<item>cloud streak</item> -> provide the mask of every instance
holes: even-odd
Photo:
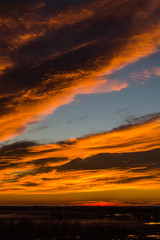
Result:
[[[34,1],[34,4],[29,1],[8,1],[2,4],[0,22],[1,30],[0,51],[1,55],[0,66],[0,110],[0,141],[4,141],[24,132],[28,125],[43,118],[45,116],[54,112],[55,109],[74,100],[77,94],[88,94],[115,91],[119,91],[124,88],[128,87],[128,82],[123,82],[116,80],[103,79],[103,75],[107,76],[117,70],[142,58],[146,57],[159,50],[160,40],[160,11],[158,1],[140,1],[135,0],[121,1],[119,0],[115,2],[103,0],[97,1],[82,1],[75,3],[72,1],[54,1],[54,2],[47,0],[43,2]]]
[[[0,150],[0,185],[2,194],[22,194],[20,195],[30,194],[34,196],[35,193],[45,195],[48,200],[47,193],[56,194],[68,194],[87,193],[106,192],[128,191],[132,190],[137,192],[135,198],[139,199],[138,190],[146,191],[155,190],[152,200],[156,199],[157,189],[159,188],[160,176],[160,121],[160,115],[157,113],[150,115],[144,116],[129,124],[118,128],[111,131],[89,135],[81,138],[68,140],[55,143],[45,144],[41,144],[34,142],[22,141],[2,146]],[[118,195],[117,201],[121,201],[122,194]],[[127,199],[127,194],[123,197]],[[147,194],[147,199],[150,197]],[[103,199],[99,198],[100,202]]]

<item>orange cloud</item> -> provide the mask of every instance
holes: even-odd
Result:
[[[75,140],[75,139],[64,142],[62,146],[62,153],[69,158],[75,158],[79,157],[84,158],[100,152],[107,153],[122,153],[143,151],[147,151],[153,149],[160,148],[160,121],[159,117],[154,118],[154,119],[143,124],[139,124],[118,129],[114,131],[101,133],[102,134],[97,134],[82,138]],[[35,152],[37,148],[39,152],[39,147],[35,146],[29,150]],[[57,156],[61,156],[61,152],[56,151],[54,154]],[[52,149],[52,145],[49,145],[50,149]],[[53,149],[59,149],[55,148],[55,145],[53,145]],[[43,148],[40,144],[40,149]]]
[[[0,141],[4,141],[24,132],[27,127],[27,124],[40,120],[45,116],[54,112],[59,106],[67,104],[74,100],[75,96],[78,94],[85,94],[98,93],[114,91],[118,91],[128,86],[128,84],[124,82],[125,83],[120,83],[117,81],[112,81],[112,83],[107,83],[109,82],[103,80],[98,82],[89,79],[76,86],[72,86],[60,91],[55,95],[53,90],[46,94],[38,94],[39,89],[30,90],[26,93],[22,94],[17,100],[16,98],[6,107],[15,109],[8,114],[1,117],[0,122],[1,126],[0,133],[1,131],[0,137]],[[18,102],[17,106],[14,105]]]
[[[129,126],[124,126],[118,129],[108,132],[92,135],[77,139],[72,139],[62,142],[41,145],[31,142],[19,142],[1,147],[0,152],[1,156],[0,167],[1,175],[0,173],[1,194],[31,194],[34,200],[34,194],[43,194],[46,202],[49,201],[48,193],[57,195],[61,194],[61,199],[64,196],[70,196],[69,201],[77,201],[72,195],[79,193],[84,194],[89,197],[92,192],[93,198],[87,199],[100,202],[104,201],[103,196],[99,193],[104,192],[110,196],[111,191],[114,193],[111,198],[105,196],[105,201],[128,201],[128,197],[130,191],[136,192],[136,195],[129,200],[143,201],[145,197],[151,201],[158,201],[158,192],[160,177],[159,164],[160,150],[160,122],[159,113],[152,116],[147,116],[140,119],[136,123]],[[146,191],[146,196],[139,198],[139,191]],[[150,190],[155,191],[150,199]],[[98,191],[99,192],[97,201],[95,198]]]
[[[160,18],[158,13],[159,7],[159,2],[155,0],[150,0],[146,3],[135,1],[134,5],[132,0],[116,1],[100,0],[84,3],[71,5],[67,7],[55,0],[55,8],[46,1],[31,6],[25,1],[14,6],[12,0],[9,6],[3,5],[0,20],[1,33],[0,48],[1,57],[0,64],[0,75],[1,79],[0,90],[0,141],[5,141],[19,134],[23,134],[28,126],[34,122],[39,121],[49,114],[53,113],[58,107],[69,103],[75,99],[77,94],[88,94],[118,91],[128,87],[128,82],[109,78],[108,75],[128,65],[159,51],[160,41]],[[3,196],[6,202],[28,201],[35,203],[40,200],[34,194],[39,194],[41,202],[73,202],[75,205],[78,200],[81,204],[97,205],[114,204],[137,201],[142,202],[146,199],[151,203],[157,203],[160,198],[159,186],[160,176],[159,166],[160,148],[160,118],[158,113],[137,120],[128,126],[123,126],[114,130],[56,143],[44,144],[29,142],[21,142],[3,146],[0,150],[0,188],[1,194],[0,203],[4,201]],[[154,75],[159,76],[159,68],[155,67],[150,72],[148,69],[132,78],[147,79]],[[15,194],[11,201],[9,198],[10,194]]]
[[[0,43],[2,59],[0,63],[0,71],[2,79],[0,89],[2,103],[0,123],[1,124],[0,135],[0,141],[4,141],[20,134],[24,133],[29,124],[33,122],[38,121],[43,117],[54,112],[55,109],[74,100],[77,94],[86,94],[119,91],[124,88],[128,87],[128,82],[122,82],[115,80],[104,79],[103,77],[142,58],[146,57],[158,51],[160,43],[160,22],[159,18],[156,14],[156,10],[159,6],[151,1],[142,8],[138,3],[136,7],[131,7],[131,1],[115,1],[117,2],[102,0],[104,1],[94,1],[90,3],[75,5],[64,9],[60,12],[48,9],[48,16],[45,12],[48,6],[46,2],[30,7],[25,2],[23,8],[23,14],[21,14],[21,4],[18,9],[13,11],[13,7],[1,16],[0,23],[2,26],[2,39]],[[117,29],[122,29],[122,31],[117,32]],[[129,30],[126,22],[130,26]]]

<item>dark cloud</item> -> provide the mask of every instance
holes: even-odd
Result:
[[[29,171],[25,171],[21,173],[19,173],[17,172],[15,177],[13,178],[17,180],[24,177],[29,176],[33,176],[44,173],[49,173],[53,171],[54,169],[54,167],[44,166],[46,167],[41,167],[28,170]]]
[[[11,169],[22,168],[22,172],[20,171],[14,172],[14,175],[16,175],[16,179],[30,175],[36,175],[42,173],[47,173],[51,172],[56,168],[54,167],[48,166],[48,163],[52,163],[62,162],[67,160],[67,158],[53,158],[55,157],[51,158],[39,159],[34,161],[26,162],[10,163],[10,161],[4,163],[0,163],[0,170]],[[31,169],[26,171],[25,169],[23,172],[23,168],[27,167],[32,166],[32,168]],[[34,164],[34,170],[33,168],[32,170],[33,166]]]
[[[13,169],[17,167],[21,167],[25,165],[21,163],[10,163],[10,161],[9,161],[4,164],[0,163],[0,170],[8,169],[12,169],[13,167]]]
[[[19,181],[15,178],[11,179],[5,179],[1,182],[4,183],[15,183]]]
[[[16,160],[20,159],[25,156],[27,156],[31,154],[30,149],[30,147],[37,146],[38,144],[37,142],[31,141],[17,141],[17,142],[10,144],[5,145],[0,148],[0,164],[4,164],[9,162],[7,161],[3,161],[8,159],[11,160],[11,159]],[[63,158],[53,158],[55,157],[47,159],[46,158],[38,159],[35,162],[35,164],[42,164],[42,162],[47,161],[47,160],[51,162],[51,161],[55,162],[57,161],[61,161],[66,159],[65,157]],[[54,149],[50,149],[38,151],[38,153],[53,152],[57,150],[57,149],[52,148]],[[35,153],[33,150],[32,154],[35,155],[37,154],[36,150]]]
[[[142,124],[144,123],[148,123],[156,120],[160,118],[160,112],[156,112],[158,113],[153,113],[141,116],[135,117],[132,116],[128,116],[125,120],[126,123],[125,124],[120,126],[113,129],[112,131],[119,130],[127,129],[128,128],[133,126],[137,126]]]
[[[152,113],[147,115],[139,116],[141,117],[137,117],[133,118],[135,117],[130,117],[126,118],[126,123],[127,121],[128,125],[132,126],[133,125],[139,125],[144,123],[145,121],[145,123],[152,122],[152,121],[160,118],[160,113],[158,112],[156,113]]]
[[[157,177],[158,176],[142,176],[144,177],[139,177],[125,178],[122,179],[114,182],[115,183],[122,183],[123,184],[128,183],[132,183],[138,181],[142,181],[146,179],[153,179]]]
[[[63,178],[59,178],[53,177],[55,178],[42,178],[43,181],[50,181],[57,180],[61,180]]]
[[[143,181],[147,179],[155,179],[159,176],[157,175],[153,175],[149,174],[151,175],[136,177],[122,177],[118,178],[118,181],[116,177],[110,178],[102,178],[96,179],[96,182],[104,181],[105,182],[108,184],[124,184],[131,183],[139,181]]]
[[[90,78],[93,80],[97,73],[104,67],[108,67],[112,70],[123,63],[122,58],[129,44],[134,45],[129,48],[127,58],[124,62],[127,64],[136,57],[129,52],[132,47],[136,50],[136,38],[146,33],[146,41],[149,27],[156,26],[160,20],[160,10],[159,6],[155,0],[144,1],[132,0],[123,1],[119,0],[115,2],[110,0],[80,1],[67,0],[53,1],[45,0],[44,2],[34,1],[20,1],[16,0],[12,1],[8,0],[2,3],[0,23],[1,28],[0,51],[1,56],[0,65],[0,79],[1,83],[0,88],[0,116],[6,117],[6,126],[3,130],[3,135],[2,140],[10,138],[14,135],[22,133],[27,122],[28,123],[34,122],[34,118],[45,111],[55,100],[51,98],[72,87],[75,88]],[[8,126],[7,114],[11,114],[14,119],[14,125]],[[147,55],[147,50],[141,46],[142,57]],[[120,56],[122,63],[118,59],[112,67],[112,61]],[[160,43],[153,40],[153,46]],[[43,107],[36,107],[43,103]],[[139,58],[139,51],[136,56]],[[139,43],[137,45],[139,50]]]
[[[22,157],[23,156],[28,154],[29,153],[29,149],[28,148],[32,146],[35,146],[36,144],[35,142],[31,141],[19,141],[14,143],[6,145],[5,145],[0,148],[0,159],[3,159],[4,157],[13,158],[13,159]]]
[[[31,151],[30,147],[33,147],[38,145],[38,143],[29,141],[19,141],[14,143],[2,146],[0,149],[0,170],[11,169],[22,168],[22,172],[19,172],[15,173],[17,177],[15,178],[20,178],[29,175],[35,175],[41,173],[51,172],[54,168],[48,166],[49,163],[53,164],[54,163],[58,163],[63,162],[68,160],[68,158],[66,157],[53,157],[39,158],[35,160],[34,161],[34,157],[38,154],[45,153],[54,152],[54,149],[48,149],[40,151]],[[30,166],[33,168],[34,165],[34,169],[28,170],[23,172],[23,168],[28,167]],[[24,161],[23,158],[24,158],[27,157],[31,158],[30,161]],[[32,159],[33,156],[33,161]]]
[[[25,183],[21,185],[23,186],[32,187],[36,186],[40,185],[39,184],[31,182],[25,182]]]
[[[50,157],[46,158],[43,158],[35,160],[32,162],[34,165],[39,165],[37,166],[41,165],[45,165],[49,163],[56,163],[60,162],[67,161],[68,158],[66,157],[58,157],[60,158],[56,157]]]
[[[145,171],[148,169],[159,169],[160,167],[160,149],[156,149],[154,150],[142,152],[121,153],[102,153],[83,159],[78,158],[73,160],[70,162],[63,165],[57,167],[57,171],[62,171],[79,170],[110,169],[116,168],[117,169],[127,169],[138,168],[142,168],[141,171]]]

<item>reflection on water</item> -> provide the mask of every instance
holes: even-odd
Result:
[[[148,239],[152,240],[153,238],[153,240],[158,239],[160,239],[160,235],[155,235],[151,234],[153,235],[145,235],[145,238],[141,238],[144,239]],[[132,240],[139,239],[141,240],[140,237],[141,236],[135,235],[128,235],[126,239],[128,240]]]
[[[136,239],[137,237],[137,235],[129,235],[128,234],[127,239]]]
[[[0,207],[0,240],[34,240],[38,239],[45,240],[63,240],[67,239],[76,240],[76,239],[83,240],[111,240],[123,239],[130,240],[137,239],[141,240],[146,239],[160,239],[160,207],[80,207],[75,207]]]
[[[152,239],[152,238],[155,239],[160,239],[160,235],[147,235],[147,238]]]
[[[144,224],[151,225],[160,225],[160,222],[147,222]]]

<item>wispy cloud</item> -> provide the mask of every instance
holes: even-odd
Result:
[[[146,82],[144,81],[150,80],[154,77],[159,77],[160,75],[160,67],[158,66],[154,66],[156,67],[153,67],[149,69],[145,69],[141,71],[137,72],[133,72],[129,77],[133,80],[137,82],[144,83]]]

